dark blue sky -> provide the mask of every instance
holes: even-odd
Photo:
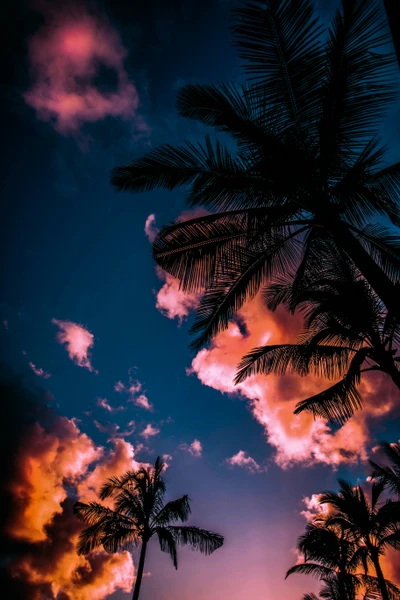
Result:
[[[28,368],[29,360],[52,376],[39,382],[53,394],[59,415],[76,419],[79,428],[100,446],[110,445],[109,434],[99,431],[94,422],[117,424],[124,432],[128,421],[135,420],[135,433],[125,439],[136,446],[144,441],[140,434],[149,422],[161,432],[147,441],[137,460],[153,460],[158,453],[173,456],[167,476],[171,496],[188,493],[193,500],[193,522],[218,530],[226,536],[226,547],[208,559],[184,551],[178,574],[154,543],[145,569],[152,575],[144,580],[142,600],[209,600],[253,598],[257,600],[293,600],[316,586],[306,578],[294,578],[284,583],[284,571],[296,560],[291,550],[304,526],[302,499],[332,486],[338,473],[314,460],[313,466],[295,465],[285,470],[274,464],[274,448],[267,444],[264,430],[242,397],[225,394],[202,384],[196,374],[186,375],[193,358],[188,349],[188,320],[179,327],[156,309],[156,293],[164,283],[157,277],[143,223],[154,212],[159,226],[174,219],[183,209],[184,192],[154,192],[136,196],[117,194],[109,183],[110,168],[126,162],[159,144],[199,140],[204,132],[198,125],[176,117],[175,97],[178,87],[188,82],[216,83],[241,77],[229,30],[231,2],[227,0],[175,1],[150,0],[134,3],[97,2],[89,7],[96,15],[106,15],[128,52],[124,65],[141,98],[138,111],[150,130],[144,137],[135,130],[135,122],[109,116],[95,123],[84,123],[77,133],[66,135],[56,130],[51,122],[40,120],[21,95],[32,85],[26,42],[41,27],[42,14],[21,3],[8,8],[7,54],[2,56],[4,79],[1,117],[4,146],[2,152],[2,231],[3,269],[0,320],[8,322],[1,332],[3,358],[19,372],[28,372],[27,381],[39,380]],[[55,341],[57,327],[51,322],[53,318],[83,325],[95,336],[91,359],[98,375],[71,362],[64,346]],[[128,384],[130,368],[134,378],[140,381],[155,411],[149,413],[130,403],[125,411],[109,414],[95,404],[99,396],[117,407],[125,399],[113,389],[118,379]],[[400,112],[396,108],[389,116],[383,130],[393,161],[399,155]],[[390,423],[382,419],[369,426],[367,446],[375,445],[377,437],[398,438],[398,420]],[[222,463],[243,449],[266,471],[253,475],[244,468],[228,468]],[[102,69],[95,83],[105,94],[115,86],[112,72]],[[365,468],[357,462],[340,466],[340,474],[357,479]],[[179,447],[200,439],[203,457],[197,458]],[[335,1],[316,2],[324,20],[334,11]],[[114,598],[129,598],[119,591]]]

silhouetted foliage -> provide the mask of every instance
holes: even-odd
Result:
[[[389,463],[388,465],[379,465],[370,459],[369,463],[372,468],[371,478],[382,484],[400,498],[400,443],[394,443],[382,442],[381,447]]]
[[[114,504],[113,509],[96,502],[85,503],[77,502],[74,506],[74,511],[77,517],[89,525],[80,535],[77,548],[78,554],[86,554],[100,547],[110,553],[131,549],[141,543],[141,550],[132,600],[138,600],[145,561],[147,545],[152,537],[157,536],[162,551],[168,553],[171,557],[174,567],[178,568],[177,546],[188,546],[206,555],[210,554],[222,546],[224,539],[220,534],[189,525],[183,526],[177,523],[186,522],[190,514],[190,505],[188,496],[184,496],[176,500],[164,503],[166,488],[165,481],[162,475],[165,465],[158,456],[153,467],[130,471],[119,477],[110,477],[104,484],[100,492],[100,500],[111,498]]]

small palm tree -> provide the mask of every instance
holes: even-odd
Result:
[[[391,500],[381,501],[381,497],[384,487],[381,483],[372,483],[371,502],[368,501],[363,489],[359,486],[354,487],[346,481],[339,480],[340,487],[339,492],[327,492],[321,495],[319,503],[329,505],[333,510],[332,515],[327,518],[327,525],[335,525],[340,526],[359,548],[359,553],[364,556],[365,564],[370,561],[374,567],[382,600],[388,600],[395,595],[400,594],[399,588],[385,579],[380,562],[380,557],[389,548],[400,549],[400,503]]]
[[[207,136],[204,144],[164,145],[112,172],[112,183],[120,191],[143,192],[158,188],[174,189],[187,186],[189,206],[200,205],[213,213],[163,227],[154,243],[154,258],[161,267],[179,279],[183,289],[204,291],[192,329],[196,336],[191,346],[197,350],[228,326],[229,319],[268,282],[271,274],[282,273],[294,266],[301,273],[311,253],[318,251],[321,240],[331,240],[334,247],[349,261],[353,262],[392,314],[400,320],[400,296],[399,292],[400,256],[398,235],[373,222],[382,214],[396,226],[400,225],[398,195],[400,187],[400,163],[383,166],[384,152],[375,135],[384,113],[394,97],[394,57],[385,54],[382,49],[387,40],[377,0],[342,0],[342,9],[337,11],[324,43],[312,0],[252,0],[235,12],[234,36],[249,82],[245,85],[213,85],[189,84],[179,92],[177,104],[180,115],[197,121],[232,137],[230,147]]]
[[[305,328],[298,343],[269,345],[252,349],[239,363],[235,382],[239,383],[254,374],[276,374],[283,375],[290,372],[305,376],[309,374],[336,380],[331,387],[298,403],[295,412],[310,411],[316,416],[343,424],[363,403],[358,388],[363,372],[380,371],[388,375],[400,389],[400,357],[397,353],[400,339],[400,328],[396,321],[388,314],[367,282],[341,262],[337,267],[328,269],[314,282],[306,279],[307,286],[296,288],[285,278],[275,282],[266,293],[267,305],[274,309],[278,302],[283,303],[292,313],[296,310],[305,316]]]
[[[371,477],[372,479],[382,483],[386,487],[389,489],[400,498],[400,443],[394,443],[382,442],[381,446],[389,462],[389,465],[379,465],[371,460],[369,462],[372,468]]]
[[[176,500],[164,503],[166,487],[162,475],[165,465],[158,456],[153,468],[142,468],[136,471],[129,471],[120,477],[110,477],[101,488],[100,499],[112,498],[114,502],[114,510],[96,502],[86,503],[78,502],[74,505],[74,511],[77,517],[89,525],[80,535],[77,548],[78,554],[86,554],[101,546],[106,552],[113,553],[131,548],[141,543],[141,550],[132,600],[138,600],[145,561],[147,546],[151,538],[157,536],[161,550],[169,554],[176,569],[178,568],[177,545],[187,545],[205,554],[210,554],[222,546],[224,539],[220,534],[193,526],[183,526],[176,523],[187,521],[190,511],[189,499],[186,495]]]

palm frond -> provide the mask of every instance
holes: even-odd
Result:
[[[155,515],[153,523],[158,526],[165,526],[171,524],[176,521],[186,522],[189,517],[191,511],[190,507],[189,498],[186,494],[184,496],[176,500],[168,502],[161,510],[158,514]]]
[[[300,564],[295,565],[288,570],[285,576],[285,579],[293,574],[301,574],[310,575],[317,578],[322,579],[328,579],[334,576],[335,572],[331,568],[320,565],[316,563],[309,563],[305,562]]]
[[[167,528],[160,526],[155,527],[155,531],[159,541],[161,551],[168,553],[171,557],[173,564],[176,570],[178,567],[177,552],[176,543],[173,535]]]
[[[322,51],[320,41],[321,27],[313,11],[314,6],[312,0],[300,0],[293,2],[286,0],[268,0],[264,2],[258,1],[247,2],[245,6],[236,10],[233,31],[239,55],[245,62],[245,71],[258,87],[260,95],[267,95],[271,104],[284,111],[283,115],[288,124],[305,125],[315,119],[318,109],[317,83],[320,77],[322,68]]]
[[[389,278],[396,283],[400,277],[400,240],[397,231],[392,230],[377,223],[373,225],[367,225],[364,229],[355,231],[358,239],[361,244],[376,263]],[[396,292],[396,287],[393,291]]]
[[[170,526],[165,527],[172,535],[177,545],[186,545],[192,547],[192,549],[200,551],[202,553],[207,555],[212,553],[223,545],[224,537],[221,535],[212,531],[205,530],[194,526]]]

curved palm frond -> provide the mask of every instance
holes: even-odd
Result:
[[[400,444],[382,442],[380,445],[386,457],[389,461],[389,465],[379,465],[370,460],[369,463],[372,468],[371,477],[376,480],[381,482],[394,493],[400,497]]]
[[[187,545],[200,552],[207,555],[212,553],[223,545],[224,537],[221,535],[212,531],[205,530],[194,526],[169,526],[164,528],[170,532],[177,545]]]
[[[186,522],[191,512],[190,505],[189,497],[185,494],[184,496],[176,500],[168,502],[155,516],[152,524],[163,527],[176,521]]]
[[[168,553],[171,557],[175,569],[179,568],[178,567],[177,551],[175,539],[170,531],[164,527],[155,527],[155,531],[159,541],[161,551]]]

